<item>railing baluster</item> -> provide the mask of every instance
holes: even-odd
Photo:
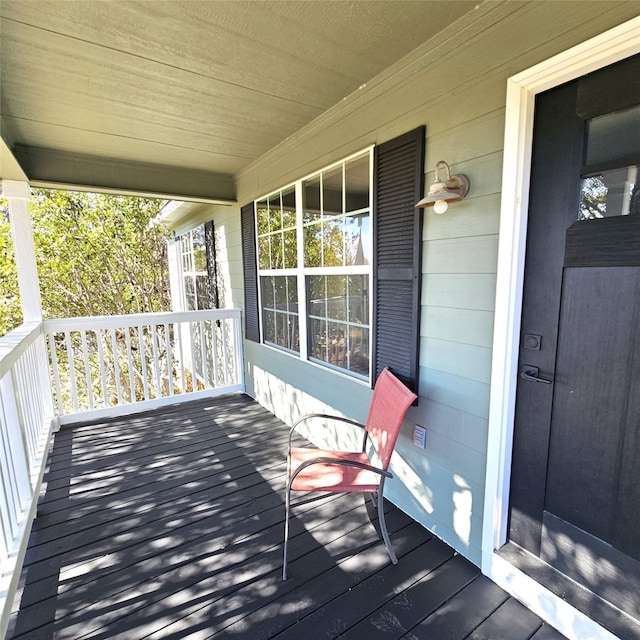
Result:
[[[156,398],[162,397],[161,383],[162,384],[158,353],[157,326],[156,324],[151,324],[150,327],[152,344],[153,362],[153,368],[155,375],[155,380]]]
[[[220,388],[219,379],[218,347],[217,345],[218,341],[218,336],[217,336],[219,329],[217,321],[212,321],[208,324],[210,325],[210,330],[212,349],[212,361],[214,380],[214,388]]]
[[[31,346],[25,350],[24,359],[16,365],[14,373],[15,377],[15,386],[17,389],[17,399],[18,409],[22,416],[23,433],[27,447],[27,455],[29,460],[35,458],[36,442],[36,438],[34,432],[34,426],[36,418],[33,411],[33,403],[29,402],[29,391],[33,389],[29,375]]]
[[[167,375],[169,392],[169,396],[174,396],[173,379],[173,372],[172,374],[173,365],[172,350],[170,342],[170,325],[167,323],[164,324],[165,332],[165,346],[167,354]]]
[[[211,386],[208,375],[208,365],[206,355],[206,334],[204,328],[204,321],[199,321],[200,334],[201,338],[202,369],[202,374],[203,382],[205,389],[210,388]]]
[[[117,404],[122,404],[123,402],[121,381],[120,377],[121,373],[120,368],[118,357],[118,350],[116,336],[116,332],[114,328],[111,328],[110,331],[114,365],[115,377],[117,400]]]
[[[141,359],[142,372],[144,392],[144,396],[147,401],[150,399],[148,379],[147,365],[146,360],[146,349],[143,329],[143,325],[138,325],[138,337],[139,351]]]
[[[130,335],[131,327],[126,326],[125,329],[125,341],[127,354],[128,368],[129,381],[130,391],[130,402],[132,403],[136,401],[135,384],[134,370],[132,354],[131,343],[131,337]]]
[[[223,355],[222,362],[222,366],[224,373],[224,384],[225,386],[229,385],[229,365],[233,363],[229,363],[229,354],[227,340],[227,333],[228,327],[226,321],[221,322],[222,347],[222,351]]]
[[[243,344],[243,339],[241,323],[241,316],[239,311],[234,311],[234,342],[233,357],[235,360],[235,376],[234,385],[239,385],[244,387],[244,367]]]
[[[179,353],[180,371],[181,389],[181,393],[186,393],[185,366],[183,348],[183,335],[184,323],[177,323],[174,325],[177,329],[177,333],[174,332],[174,338],[177,334],[178,347]]]
[[[49,355],[53,374],[56,398],[57,411],[58,415],[62,415],[64,412],[63,398],[62,400],[57,351],[57,347],[54,332],[48,332]]]
[[[80,332],[81,336],[81,341],[86,383],[87,387],[88,406],[91,411],[94,407],[94,403],[92,383],[88,349],[87,340],[87,331],[83,330]]]
[[[192,392],[197,392],[197,378],[195,368],[195,359],[194,336],[194,328],[198,324],[195,322],[188,322],[189,329],[190,347],[190,360],[189,364],[191,368]]]
[[[68,372],[71,389],[73,406],[76,413],[79,411],[78,401],[77,386],[76,382],[73,358],[73,350],[71,342],[70,331],[65,331],[65,343],[67,350],[67,356]]]
[[[102,390],[103,403],[103,408],[107,408],[109,406],[108,397],[108,390],[106,382],[106,376],[104,358],[104,344],[102,330],[98,329],[95,332],[97,343],[99,367],[99,374]]]

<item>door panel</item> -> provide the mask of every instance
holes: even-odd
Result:
[[[613,524],[619,509],[617,500],[622,448],[627,427],[628,407],[628,400],[631,389],[630,369],[633,364],[633,351],[628,348],[635,343],[637,302],[640,267],[589,267],[565,269],[562,299],[550,440],[545,507],[547,511],[607,542],[613,543]]]

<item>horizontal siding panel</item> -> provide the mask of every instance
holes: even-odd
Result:
[[[498,238],[497,234],[478,237],[443,240],[436,240],[423,243],[423,273],[466,273],[470,274],[487,273],[495,274],[497,269]]]
[[[479,382],[489,384],[491,375],[491,349],[487,348],[463,344],[431,338],[422,338],[420,352],[420,365]]]
[[[423,275],[422,286],[422,303],[427,305],[434,306],[491,311],[495,308],[496,275],[491,273],[485,274],[433,274]]]
[[[438,402],[483,419],[488,419],[490,390],[489,384],[476,381],[438,370],[429,368],[422,365],[420,375],[420,395],[434,402]]]
[[[421,322],[421,336],[434,338],[484,347],[491,348],[493,343],[493,313],[489,311],[481,311],[440,307],[432,307],[427,305],[422,307]]]
[[[505,116],[505,108],[501,107],[489,113],[474,118],[459,120],[451,123],[448,128],[435,132],[430,128],[430,133],[426,150],[426,169],[431,172],[439,160],[445,158],[450,164],[453,173],[459,173],[458,163],[485,156],[491,153],[501,152],[503,143]]]
[[[442,403],[431,400],[420,404],[412,413],[412,420],[443,436],[455,441],[455,446],[462,446],[469,447],[482,455],[486,454],[488,426],[488,420]]]
[[[425,216],[423,228],[423,240],[427,241],[432,240],[480,236],[497,234],[499,230],[500,216],[500,194],[494,193],[488,195],[468,198],[464,201],[451,205],[445,215],[440,215],[434,212],[432,208],[425,209]]]

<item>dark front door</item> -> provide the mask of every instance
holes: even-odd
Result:
[[[639,620],[640,614],[640,55],[539,95],[536,108],[515,425],[510,506],[510,540]]]

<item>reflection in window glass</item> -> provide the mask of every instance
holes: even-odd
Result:
[[[186,277],[184,281],[184,286],[186,302],[186,310],[197,310],[196,303],[195,289],[195,285],[193,277]]]
[[[262,276],[260,280],[261,286],[262,315],[263,319],[263,338],[264,342],[295,352],[299,352],[298,299],[297,292],[297,278],[293,276]]]
[[[343,217],[331,220],[328,220],[323,223],[323,240],[322,244],[323,254],[323,266],[343,266],[343,260],[344,239],[343,228]]]
[[[596,117],[587,122],[587,138],[585,164],[590,165],[613,161],[631,156],[637,156],[640,150],[640,104],[630,108]]]
[[[303,219],[305,223],[315,221],[321,219],[320,185],[320,177],[318,176],[303,183]]]
[[[582,178],[581,185],[581,193],[579,219],[584,220],[633,214],[640,214],[640,186],[638,182],[639,168],[636,164],[621,168]]]
[[[323,197],[322,206],[323,217],[339,214],[343,213],[343,191],[342,178],[343,172],[342,165],[322,174]]]
[[[297,263],[297,247],[295,203],[295,191],[292,187],[284,191],[256,203],[258,256],[258,262],[261,270],[277,270],[294,268]]]
[[[345,245],[344,249],[345,265],[349,266],[358,265],[364,265],[368,264],[368,257],[371,251],[371,242],[370,219],[368,214],[360,214],[345,217],[345,224],[344,239]]]
[[[368,315],[369,303],[367,275],[347,276],[340,275],[330,276],[307,276],[309,343],[309,351],[310,357],[364,376],[369,374],[369,338]]]
[[[284,230],[292,227],[295,228],[296,224],[296,213],[295,190],[293,187],[282,192],[282,217],[283,221],[282,224]]]
[[[358,211],[369,207],[369,195],[370,177],[369,156],[363,156],[346,163],[345,168],[345,212]]]
[[[366,154],[321,174],[321,180],[315,177],[303,183],[303,193],[309,193],[315,198],[318,194],[318,188],[321,181],[323,198],[318,203],[321,210],[310,212],[306,207],[303,214],[304,234],[304,267],[333,267],[370,265],[371,243],[369,176],[370,166],[370,154]],[[352,210],[358,212],[349,215]],[[305,195],[305,201],[310,200]]]

